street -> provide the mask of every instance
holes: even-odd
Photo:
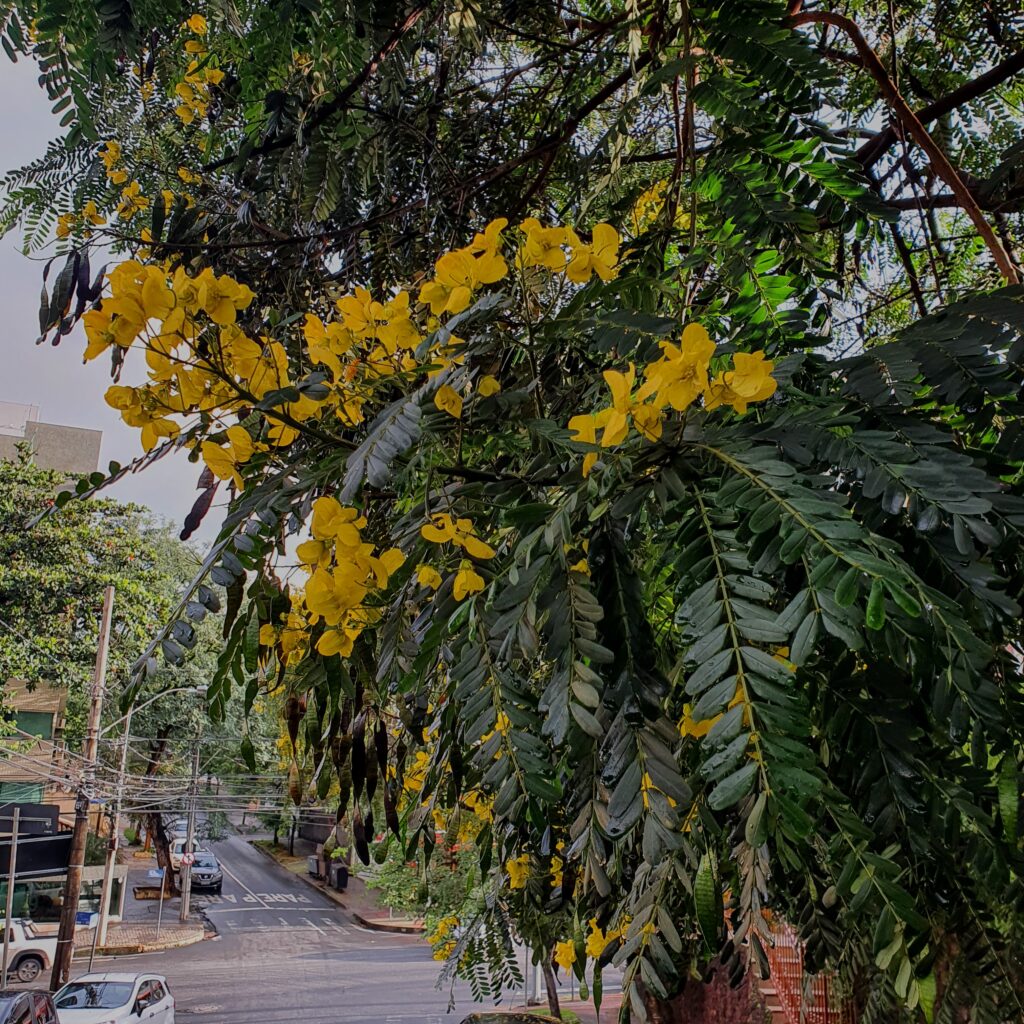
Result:
[[[384,933],[359,927],[339,906],[235,836],[209,845],[224,867],[225,877],[222,896],[197,894],[194,899],[220,933],[218,938],[177,950],[97,961],[96,970],[125,971],[153,970],[166,976],[176,999],[178,1020],[224,1024],[436,1024],[459,1021],[479,1005],[473,1003],[466,987],[460,987],[458,1009],[448,1014],[448,992],[435,989],[440,967],[421,937]],[[76,962],[76,976],[85,970]]]

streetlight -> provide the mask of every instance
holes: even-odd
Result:
[[[204,686],[176,687],[161,691],[140,705],[132,703],[126,714],[101,731],[101,737],[123,721],[125,723],[121,747],[117,787],[112,822],[111,835],[106,854],[98,922],[92,950],[93,957],[98,944],[102,946],[106,942],[109,919],[109,904],[114,869],[119,841],[121,810],[126,771],[126,765],[132,718],[135,712],[143,710],[157,700],[174,693],[187,693],[204,697],[208,688]],[[90,957],[90,971],[93,964]]]

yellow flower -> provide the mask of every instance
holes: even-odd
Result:
[[[119,217],[125,220],[131,220],[134,216],[148,208],[151,201],[141,193],[141,184],[137,181],[133,181],[121,192],[122,200],[117,211]]]
[[[296,556],[303,565],[307,566],[328,565],[332,550],[330,545],[321,540],[309,540],[299,544],[296,548]]]
[[[453,594],[456,600],[460,601],[469,595],[481,592],[485,585],[485,580],[473,569],[472,565],[468,560],[464,560],[455,578],[453,588]]]
[[[679,729],[681,736],[686,737],[701,738],[705,736],[721,715],[697,722],[692,715],[692,708],[691,704],[685,704],[683,717],[679,724]]]
[[[64,239],[68,237],[76,225],[77,219],[74,213],[64,213],[59,216],[56,231],[56,235],[58,239]]]
[[[448,385],[442,385],[435,395],[434,401],[437,408],[442,411],[457,419],[461,419],[463,401],[461,397],[453,388]]]
[[[604,372],[603,376],[612,394],[612,408],[605,424],[601,440],[601,447],[610,447],[621,443],[627,435],[631,416],[638,431],[647,439],[653,441],[659,438],[662,432],[661,411],[652,406],[645,406],[631,396],[635,378],[635,368],[631,362],[627,373],[610,370]]]
[[[343,506],[334,498],[326,496],[315,499],[312,505],[312,515],[310,529],[313,537],[319,540],[336,540],[341,546],[349,548],[358,548],[362,542],[360,531],[366,524],[366,520],[360,516],[356,509]]]
[[[478,283],[476,276],[477,262],[468,250],[457,250],[440,256],[435,266],[435,278],[422,286],[419,295],[419,301],[428,304],[433,315],[437,316],[443,313],[456,314],[465,310],[471,304],[472,292]]]
[[[501,392],[501,385],[495,377],[490,375],[485,375],[478,381],[477,388],[478,394],[482,397],[489,397]]]
[[[658,407],[669,405],[677,411],[685,411],[708,387],[708,368],[716,347],[701,324],[691,323],[684,329],[679,347],[667,342],[661,342],[663,358],[648,366],[645,375],[645,383],[637,396],[642,400],[655,393]]]
[[[522,267],[542,266],[552,271],[560,271],[566,266],[566,256],[561,247],[568,241],[567,230],[562,227],[543,227],[537,219],[530,217],[521,221],[520,228],[526,236],[519,253],[519,261]]]
[[[525,888],[527,879],[529,875],[529,869],[530,859],[529,854],[523,854],[516,858],[508,860],[505,865],[506,870],[509,876],[509,886],[512,890]]]
[[[591,958],[596,959],[600,957],[608,944],[609,940],[598,925],[597,918],[595,917],[590,919],[590,931],[586,939],[585,948],[586,955]]]
[[[442,578],[439,572],[432,566],[426,564],[422,564],[417,567],[416,572],[418,582],[423,586],[436,591],[442,585]]]
[[[462,548],[471,556],[478,559],[489,559],[495,556],[493,548],[475,536],[475,529],[472,521],[467,518],[461,518],[454,522],[449,513],[439,513],[432,517],[431,523],[421,526],[421,534],[423,538],[433,543],[451,542]]]
[[[562,969],[568,971],[576,961],[576,950],[574,941],[571,938],[563,941],[556,943],[554,953],[554,960]]]
[[[765,360],[763,351],[751,354],[736,353],[733,360],[734,369],[718,375],[710,384],[705,397],[705,406],[709,411],[723,404],[730,405],[739,414],[746,414],[748,403],[763,400],[771,396],[777,388],[777,383],[771,375],[774,366],[773,362]]]
[[[586,283],[595,272],[602,281],[608,281],[617,276],[619,237],[617,231],[610,225],[601,223],[594,226],[591,244],[583,244],[572,229],[568,229],[568,239],[571,250],[571,257],[566,269],[566,276],[575,283]]]
[[[251,459],[254,449],[252,438],[242,426],[231,426],[226,432],[229,447],[225,448],[211,441],[204,441],[201,446],[201,452],[204,461],[214,475],[223,480],[233,480],[239,490],[244,489],[244,483],[239,470],[240,466]]]
[[[205,35],[208,30],[208,24],[206,18],[201,14],[197,13],[193,13],[183,25],[196,35]]]
[[[114,140],[110,140],[105,143],[103,148],[99,153],[100,158],[109,173],[119,162],[121,158],[121,148],[118,142]]]
[[[509,717],[504,711],[500,711],[497,715],[494,730],[502,735],[506,735],[511,728],[511,721]]]
[[[260,627],[258,639],[260,645],[268,647],[274,646],[277,642],[279,634],[278,629],[269,623],[265,623]]]
[[[98,226],[106,224],[106,218],[99,211],[94,201],[88,200],[85,205],[82,212],[82,216],[92,224]]]

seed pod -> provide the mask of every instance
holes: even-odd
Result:
[[[297,763],[293,757],[289,767],[288,778],[288,790],[289,796],[293,803],[297,806],[301,803],[302,791],[302,780],[300,771]]]
[[[366,780],[365,782],[366,794],[368,801],[372,801],[377,788],[379,774],[378,769],[378,763],[374,748],[374,737],[368,735],[365,753],[365,768]]]
[[[360,799],[364,789],[366,777],[366,755],[363,736],[357,735],[354,728],[353,732],[351,752],[350,756],[353,792],[356,800]]]
[[[367,840],[370,843],[374,842],[375,838],[374,825],[374,818],[372,806],[368,809],[364,823],[364,829]]]
[[[380,774],[386,777],[387,769],[388,743],[387,728],[383,719],[378,719],[375,729],[374,736],[375,749],[377,762]]]
[[[298,732],[302,714],[298,697],[293,694],[286,699],[284,712],[289,736],[293,749],[296,747]]]
[[[384,802],[385,818],[387,826],[396,837],[400,837],[400,823],[397,813],[395,797],[395,787],[391,784],[386,784],[384,791]]]
[[[363,864],[368,865],[370,860],[369,855],[369,848],[366,837],[365,826],[357,802],[353,808],[353,836],[356,853]]]
[[[339,818],[344,814],[348,806],[351,796],[352,785],[351,772],[349,767],[346,763],[339,772],[339,801],[338,810]]]

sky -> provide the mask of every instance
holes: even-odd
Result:
[[[45,250],[27,257],[21,253],[17,229],[0,239],[0,367],[0,400],[38,406],[40,421],[102,430],[101,470],[114,460],[124,465],[142,453],[138,430],[124,425],[117,414],[104,403],[103,395],[109,384],[109,360],[101,357],[83,366],[84,335],[79,328],[56,347],[34,344],[38,334],[38,311],[43,265],[51,253]],[[21,57],[16,65],[0,55],[0,172],[19,167],[43,154],[48,141],[59,132],[44,91],[38,86],[34,64]],[[175,452],[140,474],[131,475],[105,491],[109,496],[146,505],[179,527],[195,500],[199,468]],[[122,383],[139,383],[144,366],[140,360],[129,357]],[[219,521],[214,507],[197,538],[211,540]]]

